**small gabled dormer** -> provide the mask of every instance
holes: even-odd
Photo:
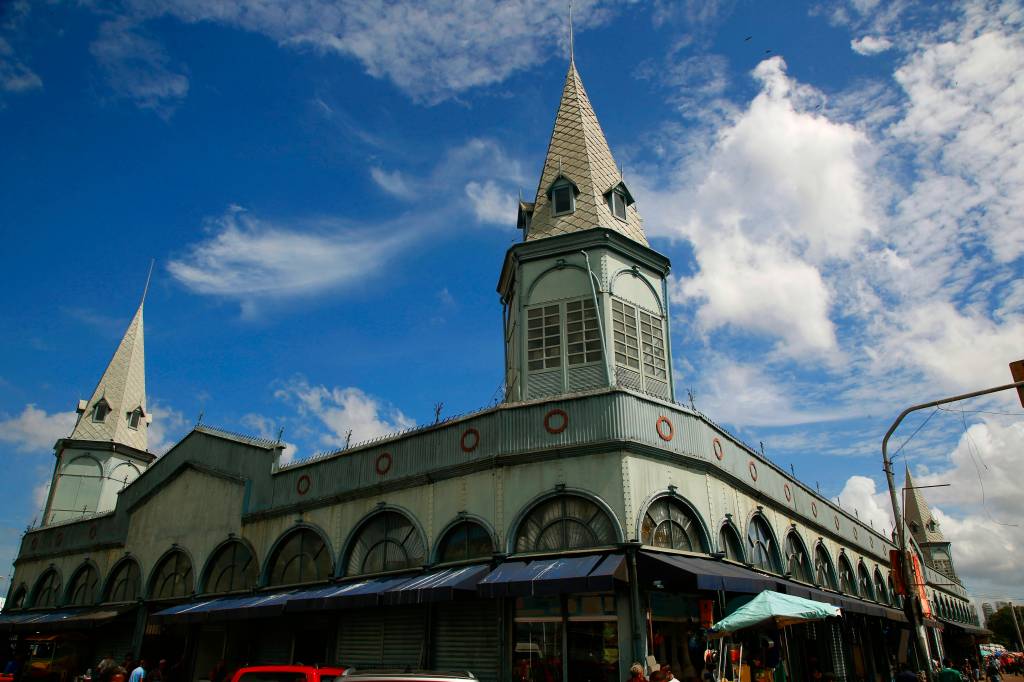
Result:
[[[126,413],[126,417],[128,428],[133,430],[137,430],[140,424],[145,420],[148,425],[148,417],[141,406],[137,406],[132,410]]]
[[[557,216],[569,214],[574,212],[576,208],[576,197],[580,194],[580,190],[576,183],[571,180],[568,176],[560,173],[549,186],[546,193],[550,203],[551,213],[552,216]]]
[[[604,193],[604,197],[610,211],[614,217],[622,221],[627,221],[627,208],[636,202],[624,183],[620,180],[617,184],[610,188]]]
[[[523,232],[524,240],[528,233],[535,208],[535,203],[529,202],[525,202],[520,199],[518,205],[517,228]]]
[[[91,414],[91,418],[94,423],[101,423],[105,422],[106,418],[109,414],[111,410],[109,403],[107,402],[105,398],[102,398],[94,404]]]

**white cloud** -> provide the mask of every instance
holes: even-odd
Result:
[[[376,184],[384,191],[392,195],[405,200],[411,200],[416,198],[418,193],[403,173],[397,170],[389,172],[377,167],[373,167],[370,171],[371,177]]]
[[[159,455],[163,454],[179,441],[185,434],[189,424],[181,412],[157,400],[150,400],[147,407],[154,418],[148,429],[147,436],[149,452]]]
[[[254,430],[260,438],[277,441],[282,430],[275,420],[256,413],[251,413],[243,416],[241,421],[248,428]],[[284,446],[278,464],[288,464],[295,460],[299,450],[297,444],[282,440]]]
[[[851,41],[851,49],[859,54],[866,56],[872,56],[886,51],[892,48],[893,44],[889,39],[879,36],[865,36]]]
[[[41,88],[43,84],[41,78],[15,56],[14,51],[9,41],[0,37],[0,90],[15,93]]]
[[[477,221],[481,223],[495,224],[508,226],[514,223],[516,200],[515,196],[499,187],[493,180],[488,180],[483,183],[472,181],[466,184],[464,190]]]
[[[330,433],[321,435],[321,443],[332,448],[344,447],[347,433],[351,429],[351,444],[414,427],[416,422],[407,416],[398,408],[391,406],[355,387],[340,387],[328,388],[323,385],[311,385],[305,378],[297,377],[286,383],[275,392],[275,396],[296,405],[301,415],[313,417],[329,429]]]
[[[49,492],[51,481],[49,477],[33,487],[33,497],[34,509],[40,512],[44,509]]]
[[[855,511],[860,520],[870,525],[887,537],[894,527],[892,513],[892,507],[887,485],[880,490],[876,489],[876,482],[872,479],[864,476],[854,475],[848,479],[838,496],[841,505],[845,510]]]
[[[231,207],[222,217],[208,222],[211,237],[190,247],[187,254],[171,261],[167,268],[177,280],[196,293],[240,300],[246,313],[252,313],[261,302],[317,293],[353,282],[374,272],[402,246],[408,235],[399,227],[382,226],[379,230],[359,230],[329,221],[313,221],[302,228],[278,225],[257,220],[238,207]]]
[[[101,23],[99,30],[99,36],[90,46],[90,52],[104,70],[108,84],[116,95],[133,100],[137,106],[154,111],[165,119],[170,116],[189,91],[189,79],[180,69],[172,67],[170,58],[160,43],[143,35],[143,27],[130,19],[123,17]]]
[[[0,441],[13,445],[15,449],[24,452],[51,451],[56,441],[69,435],[76,423],[76,414],[72,412],[64,412],[49,414],[44,410],[38,408],[33,404],[28,404],[18,416],[3,416],[0,420]]]

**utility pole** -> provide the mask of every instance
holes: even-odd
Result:
[[[897,495],[892,466],[888,453],[888,442],[905,417],[912,412],[954,402],[1011,389],[1024,387],[1024,379],[1013,383],[946,398],[909,407],[903,410],[887,431],[882,442],[883,469],[886,475],[894,521],[898,536],[900,567],[892,567],[899,570],[904,578],[904,584],[909,587],[910,578],[913,561],[908,546],[902,512]],[[929,653],[918,620],[916,601],[920,598],[917,594],[908,594],[904,602],[905,613],[915,638],[918,663],[918,667],[923,669],[928,682],[933,682],[933,673],[931,669]],[[923,657],[924,665],[920,665]]]
[[[1022,638],[1019,624],[1016,613],[1016,608],[1011,600],[1009,604],[1011,616],[1016,632],[1018,644],[1020,648],[1017,650],[1024,651],[1024,638]]]

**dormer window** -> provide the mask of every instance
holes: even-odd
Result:
[[[92,413],[92,421],[97,422],[103,422],[110,411],[109,403],[102,399],[94,405]]]
[[[575,198],[579,193],[579,189],[569,178],[564,175],[559,175],[549,187],[547,194],[551,203],[551,211],[553,216],[568,214],[575,211]]]
[[[136,408],[136,409],[128,413],[127,416],[128,427],[136,431],[143,416],[143,412],[140,406]]]
[[[609,209],[613,216],[620,220],[627,221],[627,207],[635,202],[631,194],[623,182],[620,181],[614,186],[605,192],[604,196],[608,205]]]

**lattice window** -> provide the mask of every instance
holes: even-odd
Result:
[[[426,542],[413,522],[403,514],[392,511],[384,511],[374,516],[361,527],[350,547],[347,563],[347,574],[354,575],[385,572],[411,568],[423,565],[426,559]]]
[[[250,589],[256,586],[258,582],[258,573],[256,561],[252,553],[244,543],[237,541],[231,541],[221,547],[211,561],[204,582],[204,592],[209,593],[222,593]]]
[[[808,557],[802,541],[796,531],[790,531],[786,539],[787,570],[793,578],[808,583],[812,582],[810,567]]]
[[[613,545],[617,540],[613,524],[607,513],[595,503],[585,498],[573,495],[560,495],[542,502],[532,509],[519,526],[515,544],[515,552],[554,551]]]
[[[641,348],[643,356],[643,371],[646,376],[663,381],[667,380],[667,370],[664,337],[661,318],[639,311]]]
[[[108,581],[107,593],[104,597],[104,601],[118,603],[135,601],[140,596],[141,586],[141,577],[138,563],[131,559],[125,559],[116,566]]]
[[[639,370],[640,362],[637,319],[635,308],[613,298],[612,303],[612,316],[616,363],[623,366]]]
[[[849,561],[844,554],[839,557],[839,590],[843,593],[858,596],[857,581],[853,568]]]
[[[612,324],[616,363],[622,366],[643,371],[644,376],[661,381],[667,381],[667,364],[665,351],[664,332],[661,318],[647,313],[621,301],[612,299]]]
[[[193,571],[191,561],[185,553],[179,550],[174,550],[165,556],[156,569],[150,587],[150,599],[163,599],[187,597],[193,592]]]
[[[95,568],[89,564],[85,564],[76,572],[68,589],[67,600],[67,606],[85,606],[95,604],[96,594],[96,589],[98,582],[98,574]]]
[[[38,580],[33,591],[33,596],[31,602],[31,607],[53,607],[57,606],[59,600],[61,584],[60,578],[56,571],[52,569],[48,569]]]
[[[494,551],[490,535],[486,529],[478,523],[470,521],[462,521],[453,526],[444,536],[439,544],[438,561],[442,563],[468,560],[476,558],[490,558]]]
[[[280,542],[269,562],[268,581],[270,585],[287,585],[326,580],[332,576],[333,564],[328,547],[321,536],[316,532],[308,528],[298,528]]]
[[[774,542],[773,537],[766,521],[761,516],[755,516],[750,523],[747,534],[747,549],[751,564],[756,567],[766,571],[780,573],[780,565],[777,548]]]
[[[650,505],[643,519],[641,531],[641,539],[644,544],[660,547],[698,552],[706,552],[701,525],[693,512],[687,506],[666,496],[657,500]]]
[[[719,535],[719,547],[720,551],[725,552],[727,558],[737,562],[744,562],[744,555],[742,543],[736,530],[732,525],[728,523],[722,526]]]
[[[566,339],[569,366],[601,361],[603,357],[601,347],[601,342],[596,309],[592,299],[583,299],[566,303]]]
[[[876,569],[874,575],[875,595],[876,593],[877,600],[887,605],[891,605],[891,599],[885,581],[880,572]]]
[[[819,586],[838,591],[839,587],[835,570],[831,559],[827,551],[822,545],[818,545],[815,550],[815,568],[816,582]]]
[[[561,367],[561,332],[560,311],[558,303],[529,309],[527,313],[527,336],[528,370],[535,371]]]
[[[866,599],[875,600],[874,590],[871,577],[865,566],[861,563],[858,567],[858,588],[860,595]]]

